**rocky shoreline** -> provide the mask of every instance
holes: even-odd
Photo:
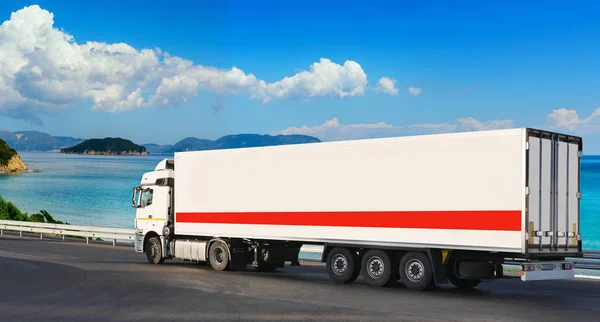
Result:
[[[81,153],[78,152],[62,151],[59,153],[66,154],[74,154],[95,155],[115,155],[136,156],[146,156],[150,154],[148,152],[126,151],[121,152],[105,151],[96,151],[92,150],[90,151],[86,150]]]
[[[36,171],[27,167],[18,154],[17,154],[12,157],[11,157],[6,165],[0,165],[0,174],[10,174],[31,173],[36,172]]]

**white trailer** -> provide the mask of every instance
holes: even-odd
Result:
[[[581,137],[526,128],[515,129],[274,146],[175,153],[174,159],[165,159],[157,165],[155,171],[144,173],[140,186],[133,188],[132,206],[136,208],[136,251],[145,252],[149,262],[157,264],[171,258],[208,262],[216,270],[246,269],[249,264],[261,270],[273,270],[284,266],[286,261],[296,262],[299,248],[305,244],[324,245],[322,259],[332,280],[343,283],[354,282],[360,275],[368,285],[381,286],[401,280],[408,288],[421,290],[435,284],[451,283],[460,288],[473,288],[481,282],[504,277],[501,265],[507,261],[522,261],[521,280],[565,279],[574,277],[573,264],[566,258],[583,256],[579,222]]]

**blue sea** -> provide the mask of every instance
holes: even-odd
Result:
[[[55,219],[66,221],[72,224],[105,226],[130,228],[134,226],[135,211],[130,205],[132,187],[138,185],[144,172],[152,171],[158,162],[167,156],[104,156],[70,155],[46,152],[20,152],[21,157],[29,167],[40,172],[17,175],[0,175],[0,194],[4,199],[12,202],[23,211],[31,213],[47,210]],[[583,199],[581,203],[581,224],[585,249],[600,249],[600,156],[583,156],[581,168],[582,172],[581,185]]]

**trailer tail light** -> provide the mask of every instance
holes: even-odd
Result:
[[[573,270],[574,268],[574,263],[570,262],[566,263],[563,264],[563,269],[566,270]]]
[[[522,270],[525,271],[534,271],[535,269],[535,264],[523,264],[522,266]]]

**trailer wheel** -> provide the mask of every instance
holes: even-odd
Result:
[[[326,268],[330,278],[334,281],[340,283],[350,283],[356,280],[360,273],[359,258],[357,254],[345,248],[333,248],[328,254],[326,264]]]
[[[376,249],[371,249],[364,254],[361,264],[362,275],[365,281],[368,285],[378,287],[387,286],[397,281],[397,265],[395,265],[395,257],[382,250]]]
[[[430,287],[433,281],[433,266],[427,255],[421,252],[408,252],[402,258],[399,267],[399,273],[404,284],[408,289],[415,290],[424,290]]]
[[[164,259],[162,255],[162,250],[161,243],[158,237],[152,237],[147,240],[146,247],[145,246],[146,251],[145,251],[147,259],[151,264],[160,264],[164,262]]]
[[[228,270],[230,266],[229,253],[228,247],[225,243],[216,241],[212,243],[209,249],[209,261],[212,268],[218,271],[223,271]]]

